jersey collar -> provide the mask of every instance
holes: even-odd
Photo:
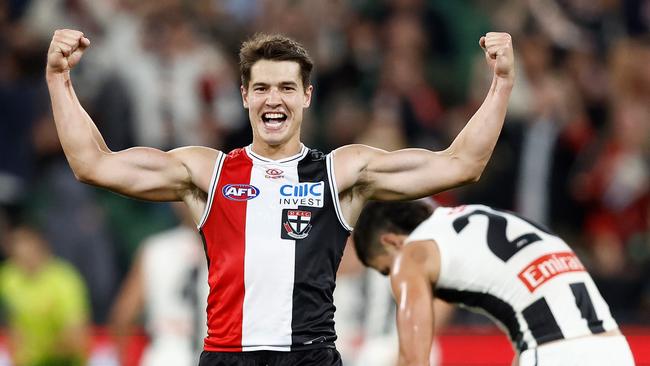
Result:
[[[267,163],[281,164],[299,160],[306,156],[309,150],[305,145],[301,143],[301,148],[299,153],[295,155],[277,160],[270,159],[257,154],[252,151],[252,144],[245,147],[245,152],[252,160]]]

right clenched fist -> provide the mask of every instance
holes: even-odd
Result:
[[[82,32],[74,30],[64,29],[55,31],[48,51],[47,62],[47,72],[52,73],[63,73],[67,72],[75,66],[80,60],[85,50],[90,44],[90,40],[84,36]]]

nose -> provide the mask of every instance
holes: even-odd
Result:
[[[266,104],[269,106],[274,107],[279,106],[281,103],[281,98],[279,90],[276,88],[271,88],[271,89],[266,100]]]

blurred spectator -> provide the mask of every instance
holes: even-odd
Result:
[[[40,75],[42,71],[41,65],[42,55],[46,48],[36,40],[27,36],[23,37],[18,41],[8,33],[16,28],[10,24],[6,33],[0,34],[0,109],[2,116],[0,123],[0,205],[17,205],[26,195],[26,188],[34,178],[35,161],[34,150],[31,141],[32,128],[38,117],[48,108],[47,97]]]
[[[174,208],[182,223],[175,228],[161,232],[146,239],[143,243],[112,309],[109,324],[116,338],[122,361],[126,359],[129,337],[134,334],[134,327],[140,315],[144,315],[146,331],[149,336],[149,344],[144,352],[140,365],[147,366],[188,366],[197,364],[207,330],[206,308],[209,289],[207,281],[207,264],[201,241],[193,227],[193,221],[186,207],[180,203],[175,203]]]
[[[575,195],[590,207],[586,225],[587,232],[590,236],[594,255],[594,271],[599,274],[618,276],[628,276],[632,274],[630,265],[644,258],[636,258],[628,252],[636,245],[647,245],[647,239],[650,228],[648,224],[648,209],[650,205],[650,157],[649,153],[650,129],[650,110],[647,104],[639,104],[629,99],[616,104],[613,111],[611,131],[597,152],[576,178],[574,189]]]
[[[84,364],[88,345],[88,333],[89,305],[87,301],[85,285],[76,270],[68,264],[52,256],[45,241],[36,230],[28,226],[19,226],[11,232],[5,246],[9,259],[0,269],[0,295],[8,318],[10,347],[16,366],[71,366]]]

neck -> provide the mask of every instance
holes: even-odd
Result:
[[[273,160],[277,160],[296,155],[301,152],[301,144],[299,140],[291,141],[283,144],[277,145],[271,145],[260,142],[254,140],[252,144],[251,149],[254,153]]]

